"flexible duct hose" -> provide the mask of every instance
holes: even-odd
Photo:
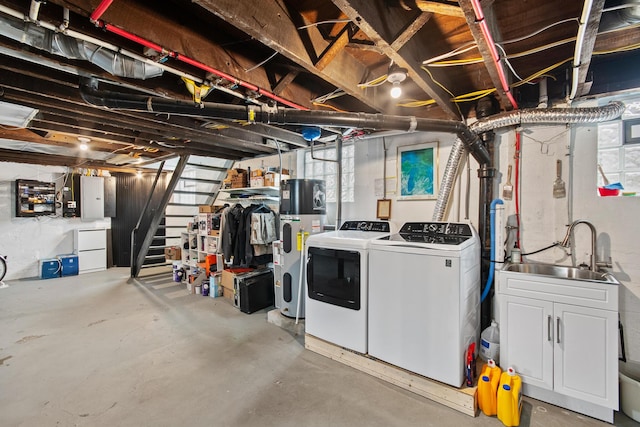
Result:
[[[622,102],[614,101],[605,106],[599,107],[577,108],[525,109],[502,113],[483,119],[469,126],[472,132],[478,134],[492,130],[512,126],[517,126],[525,124],[536,124],[597,123],[616,119],[624,112],[625,106]],[[432,219],[436,221],[443,221],[448,207],[449,201],[455,182],[462,153],[457,152],[466,149],[458,138],[452,148],[445,170],[439,193],[436,202]]]
[[[481,296],[481,303],[485,300],[490,290],[493,279],[495,267],[495,248],[496,244],[495,239],[495,219],[496,207],[499,203],[501,206],[504,202],[500,199],[495,199],[491,202],[490,209],[490,235],[491,243],[490,258],[491,258],[490,262],[489,273],[486,284]]]

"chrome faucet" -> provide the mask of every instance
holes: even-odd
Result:
[[[591,232],[591,251],[590,262],[591,260],[590,270],[597,272],[599,266],[606,267],[612,267],[610,262],[597,262],[596,239],[597,233],[595,227],[588,221],[579,219],[570,224],[564,239],[561,244],[564,248],[569,247],[570,243],[570,238],[574,228],[579,224],[586,224],[590,228]]]

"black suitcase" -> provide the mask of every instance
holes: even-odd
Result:
[[[234,305],[243,312],[249,314],[268,307],[274,305],[274,278],[272,269],[262,269],[236,275],[234,281],[234,288],[235,292],[234,299]]]

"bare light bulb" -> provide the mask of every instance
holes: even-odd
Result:
[[[80,136],[77,138],[80,143],[79,148],[83,151],[87,151],[88,149],[88,144],[91,140],[90,138],[82,136]]]
[[[399,98],[402,94],[402,90],[399,82],[394,82],[392,88],[390,92],[390,96],[395,99]]]

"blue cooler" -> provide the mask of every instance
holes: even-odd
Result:
[[[45,259],[39,261],[40,265],[39,272],[40,270],[40,279],[47,279],[60,277],[61,268],[61,264],[59,259]]]
[[[61,274],[62,276],[79,275],[78,255],[69,254],[71,255],[59,255],[58,258],[60,260]]]

